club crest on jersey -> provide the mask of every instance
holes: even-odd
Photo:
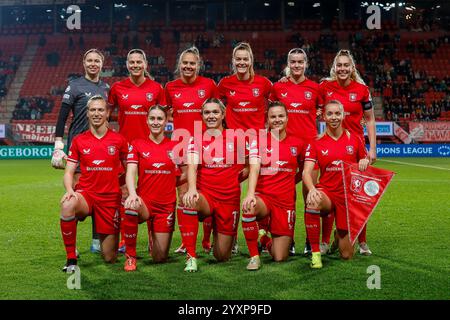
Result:
[[[199,91],[198,89],[198,97],[200,98],[204,98],[206,95],[206,93],[204,89],[200,89]]]
[[[253,88],[252,91],[254,97],[258,97],[260,94],[259,88]]]
[[[305,99],[310,100],[312,99],[312,92],[308,91],[305,91],[304,95],[305,93]]]
[[[153,99],[153,93],[146,93],[146,97],[147,101],[151,102]]]
[[[358,192],[357,193],[361,191],[363,183],[363,181],[360,177],[354,176],[352,176],[350,189],[354,192]]]
[[[291,155],[293,156],[297,156],[297,147],[290,147]]]
[[[355,93],[350,93],[349,95],[349,99],[351,102],[355,102],[357,99],[357,94]]]
[[[354,153],[354,149],[353,146],[349,145],[351,146],[346,146],[347,153],[351,155]]]
[[[111,155],[115,155],[116,151],[116,147],[114,146],[108,146],[108,154]]]
[[[172,150],[168,150],[167,153],[168,158],[172,160],[174,159],[173,155],[173,151]]]

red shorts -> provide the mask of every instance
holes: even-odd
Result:
[[[263,201],[267,208],[270,216],[269,230],[273,235],[280,236],[288,236],[292,238],[294,237],[294,232],[296,217],[295,209],[295,205],[290,208],[283,207],[275,205],[273,201],[268,197],[261,194],[256,195]]]
[[[115,234],[119,233],[120,225],[120,215],[119,213],[121,196],[119,193],[116,195],[103,195],[84,190],[76,190],[76,192],[80,193],[83,197],[88,205],[89,209],[89,215],[91,215],[95,221],[95,228],[97,233],[102,234]]]
[[[153,231],[157,233],[170,233],[174,231],[175,221],[175,216],[174,211],[175,212],[176,203],[169,205],[164,206],[158,204],[153,201],[141,197],[143,200],[149,212],[150,216],[148,221],[150,221]]]
[[[335,192],[328,190],[319,185],[315,186],[319,190],[325,193],[331,201],[332,205],[331,209],[335,214],[335,220],[336,228],[340,230],[348,230],[347,217],[347,213],[345,201],[344,194],[340,192]]]
[[[200,192],[205,198],[208,203],[209,207],[213,217],[212,223],[214,232],[217,232],[226,235],[235,236],[237,232],[239,220],[240,206],[239,202],[235,203],[223,203],[218,199],[211,196],[204,192]]]

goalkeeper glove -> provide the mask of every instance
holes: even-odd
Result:
[[[65,167],[65,160],[67,156],[63,150],[64,150],[64,144],[63,142],[58,140],[59,141],[55,141],[55,143],[54,150],[52,154],[51,165],[56,169],[64,169]]]

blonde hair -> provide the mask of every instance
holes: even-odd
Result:
[[[175,75],[181,75],[180,68],[184,55],[189,53],[194,55],[197,59],[198,63],[198,66],[196,71],[196,75],[198,75],[202,65],[202,61],[198,48],[194,46],[190,47],[181,52],[177,60],[177,63],[176,68],[174,72]]]
[[[293,48],[288,52],[287,59],[287,65],[285,69],[284,68],[284,73],[286,77],[289,77],[291,73],[291,71],[289,67],[289,61],[290,55],[297,54],[303,54],[305,59],[305,64],[309,63],[308,62],[308,58],[306,53],[303,49],[299,48]],[[305,70],[306,72],[306,68],[305,66]]]
[[[249,69],[250,79],[250,83],[253,82],[255,74],[254,68],[253,63],[254,65],[254,57],[250,44],[246,42],[239,42],[233,50],[232,56],[234,61],[235,53],[239,50],[243,50],[248,52],[250,57],[250,65]],[[233,60],[232,62],[232,69],[233,73],[238,73]]]
[[[128,61],[132,53],[133,54],[138,54],[142,55],[144,61],[147,65],[148,67],[148,63],[145,52],[141,49],[134,48],[129,51],[127,55],[127,63],[128,65]],[[149,78],[153,80],[153,78],[145,68],[144,70],[144,76]]]
[[[351,76],[350,74],[350,79],[351,79],[361,84],[366,85],[364,81],[356,68],[356,65],[353,56],[350,52],[351,51],[347,50],[343,49],[344,50],[339,50],[339,51],[336,55],[333,61],[333,64],[330,70],[330,76],[324,79],[326,80],[333,81],[337,80],[337,77],[335,69],[336,69],[337,60],[340,56],[344,56],[348,57],[351,63],[352,69]]]

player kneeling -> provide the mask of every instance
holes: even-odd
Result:
[[[121,167],[121,161],[125,161],[127,155],[128,147],[125,138],[107,127],[107,120],[109,116],[109,110],[106,102],[102,96],[95,95],[87,102],[87,115],[90,129],[76,136],[71,144],[64,175],[64,184],[66,192],[61,200],[60,225],[67,256],[67,262],[62,271],[69,273],[73,273],[77,264],[76,244],[77,220],[82,221],[90,214],[96,220],[96,230],[100,235],[101,248],[103,257],[106,262],[115,263],[118,245],[120,193],[118,174]],[[80,164],[81,174],[79,181],[74,188],[72,186],[75,172],[78,164]]]

